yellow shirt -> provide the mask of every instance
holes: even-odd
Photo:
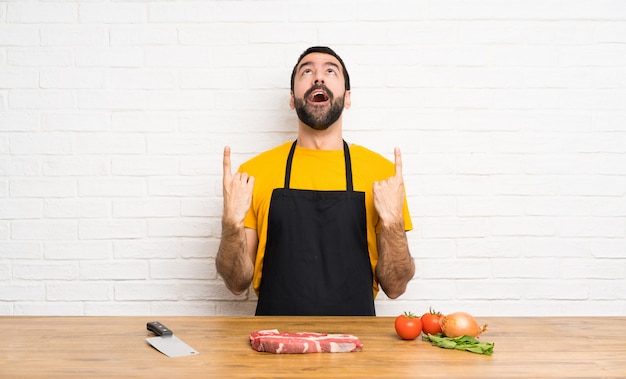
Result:
[[[251,159],[240,166],[239,172],[245,172],[255,178],[251,207],[244,220],[244,227],[256,229],[259,239],[253,281],[253,286],[258,296],[261,280],[266,242],[269,207],[272,193],[275,188],[283,188],[287,158],[292,142],[286,142]],[[296,146],[292,164],[290,188],[308,190],[346,190],[345,166],[343,150],[320,150],[308,149]],[[374,206],[372,190],[373,183],[393,176],[395,172],[394,164],[383,156],[361,146],[353,144],[349,146],[351,159],[354,191],[365,192],[365,202],[367,222],[367,239],[372,272],[374,273],[378,258],[376,235],[379,225],[379,218]],[[406,199],[403,206],[405,231],[412,230],[412,224]],[[373,292],[375,298],[378,291],[378,284],[374,275]]]

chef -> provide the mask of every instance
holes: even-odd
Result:
[[[350,79],[343,60],[329,47],[314,46],[302,53],[293,69],[291,77],[290,107],[295,110],[298,117],[297,138],[257,155],[243,164],[233,174],[229,146],[224,147],[224,158],[222,235],[216,260],[217,270],[231,293],[242,294],[251,284],[258,297],[256,315],[375,315],[374,299],[381,288],[390,299],[402,295],[415,272],[414,263],[409,251],[406,232],[412,229],[403,183],[401,154],[397,147],[394,152],[394,162],[362,146],[346,143],[342,133],[342,112],[351,106]]]

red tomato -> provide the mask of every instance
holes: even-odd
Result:
[[[444,316],[439,312],[437,312],[431,309],[429,310],[431,311],[421,316],[422,330],[425,334],[429,334],[434,335],[438,333],[442,333],[441,320]]]
[[[422,324],[419,317],[414,315],[408,311],[403,314],[398,316],[395,320],[395,329],[397,333],[402,339],[407,340],[412,340],[416,338],[421,334],[422,328]]]

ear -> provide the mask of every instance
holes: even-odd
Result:
[[[289,103],[290,109],[295,109],[295,104],[294,95],[293,91],[290,91],[290,101]]]
[[[351,92],[352,91],[348,90],[345,92],[344,103],[344,107],[345,109],[349,109],[351,105]]]

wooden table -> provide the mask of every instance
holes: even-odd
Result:
[[[0,317],[0,378],[228,378],[233,377],[256,378],[280,377],[301,378],[420,378],[619,378],[626,377],[626,317],[528,318],[478,318],[479,323],[489,323],[489,330],[482,335],[481,340],[495,343],[494,355],[486,356],[461,351],[438,348],[418,339],[413,341],[400,340],[395,334],[392,317],[85,317],[7,317]],[[251,331],[274,328],[284,331],[342,332],[358,336],[364,343],[363,351],[355,353],[323,353],[282,355],[256,352],[250,348],[248,336]],[[152,336],[146,329],[146,322],[156,320],[173,329],[178,337],[201,353],[196,356],[169,358],[147,344],[144,338]]]

